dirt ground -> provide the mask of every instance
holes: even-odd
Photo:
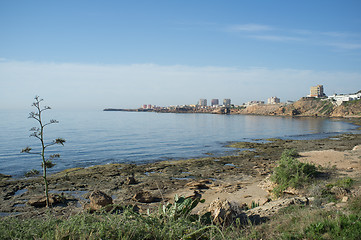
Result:
[[[340,174],[353,178],[361,176],[361,144],[356,146],[352,150],[340,151],[331,150],[315,151],[302,152],[299,161],[313,163],[317,165],[321,165],[323,167],[332,168]]]

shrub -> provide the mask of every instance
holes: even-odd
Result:
[[[309,180],[317,175],[317,169],[315,165],[307,163],[302,163],[294,157],[298,155],[297,151],[293,150],[285,150],[282,154],[281,158],[270,179],[278,185],[273,189],[273,192],[277,197],[281,195],[285,189],[289,188],[287,187],[299,188],[306,184]]]

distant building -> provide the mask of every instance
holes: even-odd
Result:
[[[211,106],[213,106],[214,107],[219,105],[219,99],[212,99],[211,102]]]
[[[231,105],[231,99],[224,99],[223,101],[223,105],[227,107],[230,107]]]
[[[206,106],[207,106],[207,99],[201,99],[200,98],[199,103],[198,105],[203,107]]]
[[[335,94],[331,96],[328,97],[328,99],[335,101],[338,106],[344,102],[355,100],[361,99],[361,92],[358,93],[352,94]]]
[[[268,98],[267,103],[270,104],[275,104],[280,103],[280,98],[278,98],[275,96],[276,97],[272,97]]]
[[[251,101],[244,104],[246,106],[257,105],[264,104],[264,101]]]
[[[310,89],[310,95],[307,96],[309,97],[315,97],[317,98],[324,97],[326,96],[324,92],[323,85],[319,85],[315,86],[312,86]]]
[[[147,107],[147,105],[145,104],[141,107],[144,109],[148,108]]]

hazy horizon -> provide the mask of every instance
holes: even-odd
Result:
[[[139,1],[135,2],[115,1],[72,1],[50,2],[46,1],[26,2],[4,1],[0,3],[0,28],[2,35],[0,47],[0,109],[29,109],[35,95],[39,95],[54,109],[72,109],[137,108],[144,104],[151,104],[160,106],[194,104],[201,98],[212,99],[230,98],[236,105],[253,100],[265,101],[272,96],[277,96],[283,101],[296,100],[308,94],[311,86],[322,84],[327,95],[358,92],[361,88],[361,1],[309,1],[295,2],[278,0],[274,1],[203,1]]]

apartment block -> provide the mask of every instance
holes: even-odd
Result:
[[[323,85],[318,85],[316,86],[312,86],[310,89],[310,95],[307,96],[309,97],[315,97],[317,98],[326,96],[324,92]]]
[[[211,106],[218,106],[219,104],[219,99],[212,99],[211,102]]]
[[[275,104],[280,103],[280,98],[278,98],[275,96],[276,97],[272,97],[268,98],[267,103],[270,104]]]
[[[207,99],[201,99],[200,98],[199,103],[198,105],[204,107],[202,106],[207,106]]]
[[[227,107],[230,107],[231,105],[231,99],[224,99],[223,101],[223,105]]]

